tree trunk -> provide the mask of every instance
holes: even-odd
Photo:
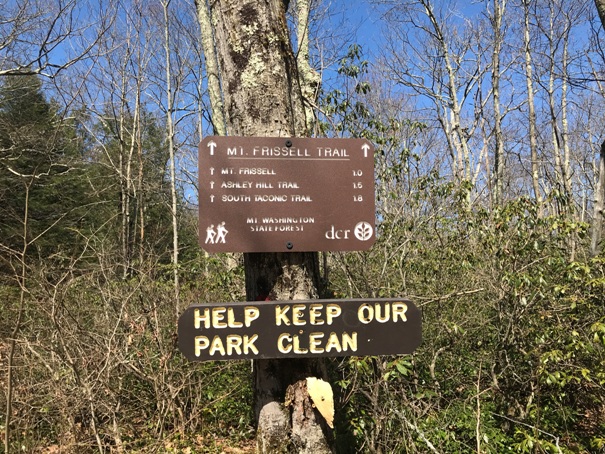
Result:
[[[211,118],[214,130],[216,135],[223,136],[227,133],[224,114],[224,109],[221,92],[219,68],[215,48],[214,39],[209,9],[208,8],[207,0],[195,0],[198,22],[200,26],[202,48],[205,56],[208,91],[210,100]]]
[[[439,21],[433,10],[433,3],[429,0],[421,0],[420,3],[424,9],[425,14],[431,23],[431,34],[436,38],[442,54],[444,70],[447,75],[446,79],[448,100],[442,123],[446,125],[444,132],[449,135],[447,139],[456,156],[456,160],[453,173],[458,183],[472,182],[472,174],[467,132],[463,125],[462,112],[462,107],[459,97],[456,82],[459,78],[454,56],[451,51],[443,26]],[[470,191],[467,191],[466,201],[467,207],[470,207]]]
[[[308,131],[311,131],[315,122],[314,112],[311,103],[314,103],[317,96],[317,92],[321,78],[319,74],[312,68],[309,62],[309,40],[308,36],[309,30],[310,0],[296,0],[297,26],[297,46],[298,46],[296,58],[299,72],[299,80],[301,85],[301,89],[305,105],[306,126]]]
[[[29,234],[29,204],[30,200],[29,195],[32,182],[24,183],[24,197],[25,203],[22,221],[23,229],[23,242],[21,251],[18,254],[20,273],[15,267],[15,272],[20,291],[18,309],[16,322],[14,323],[8,343],[7,367],[6,388],[6,408],[4,438],[4,450],[5,454],[10,454],[11,448],[13,401],[15,389],[13,377],[13,370],[15,367],[15,361],[14,359],[17,348],[17,336],[20,332],[25,311],[25,297],[28,292],[27,287],[27,273],[26,258],[30,244],[28,240]]]
[[[598,171],[598,182],[594,192],[594,210],[591,237],[591,247],[590,251],[592,256],[598,255],[600,249],[599,247],[601,240],[602,225],[604,208],[605,188],[605,141],[601,144]],[[595,0],[596,7],[603,27],[605,28],[605,0]]]
[[[524,14],[524,39],[525,69],[527,92],[529,123],[529,135],[531,162],[532,185],[534,193],[535,200],[538,207],[538,216],[542,216],[543,203],[539,180],[539,169],[538,154],[537,131],[533,81],[533,69],[531,49],[529,7],[529,0],[523,0]]]
[[[595,2],[600,19],[603,26],[605,29],[605,0],[595,0]]]
[[[568,183],[566,164],[564,153],[564,135],[559,125],[557,103],[556,80],[559,75],[560,71],[558,67],[557,50],[561,44],[555,30],[555,21],[557,14],[554,4],[549,4],[550,12],[548,34],[547,38],[549,43],[549,81],[547,90],[548,96],[548,104],[550,113],[551,133],[553,148],[553,154],[555,166],[555,175],[556,179],[555,184],[559,195],[556,201],[555,207],[558,214],[567,215],[571,213],[572,206],[571,199],[571,195]],[[561,91],[562,98],[566,95]],[[566,58],[565,51],[562,56]]]
[[[179,265],[178,231],[177,206],[176,175],[175,148],[174,142],[175,130],[173,121],[174,107],[174,102],[173,91],[171,81],[172,74],[171,73],[169,17],[169,9],[170,0],[162,2],[164,18],[164,40],[165,62],[165,73],[166,79],[165,83],[167,114],[166,118],[167,136],[169,156],[170,185],[171,197],[171,207],[172,229],[173,244],[172,257],[173,275],[175,314],[177,320],[180,313],[180,287],[178,267]]]
[[[570,31],[572,26],[571,22],[567,22],[563,37],[562,67],[560,104],[561,114],[561,135],[562,159],[562,171],[563,185],[565,193],[567,206],[567,213],[572,216],[575,211],[572,186],[572,174],[570,164],[569,130],[568,119],[568,106],[567,99],[568,83],[569,49]]]
[[[279,137],[305,136],[306,130],[306,119],[295,56],[292,51],[285,15],[286,3],[282,0],[269,0],[262,2],[251,0],[221,0],[210,3],[216,50],[220,68],[227,127],[232,135]],[[304,414],[304,418],[291,416],[290,409],[284,406],[286,391],[290,386],[302,389],[305,378],[311,376],[319,377],[323,376],[321,362],[311,360],[260,360],[254,362],[255,398],[255,411],[258,423],[257,444],[258,452],[271,452],[330,453],[326,425],[318,423],[321,417],[313,408],[308,396],[292,400],[292,415]],[[244,255],[247,300],[283,300],[315,298],[319,296],[319,266],[317,253],[261,253]]]
[[[222,0],[211,3],[211,15],[214,26],[217,54],[221,71],[221,76],[228,128],[233,135],[287,137],[305,133],[305,118],[301,92],[298,80],[296,62],[292,50],[285,15],[285,4],[279,0],[271,0],[261,3],[250,0],[241,1],[229,0]]]
[[[502,116],[500,102],[500,55],[503,42],[502,29],[502,19],[506,2],[501,2],[501,0],[494,0],[493,3],[494,8],[493,15],[490,19],[492,23],[494,38],[492,58],[492,79],[494,122],[495,153],[494,162],[494,177],[495,177],[493,198],[495,206],[501,206],[503,199],[504,177],[504,142],[502,128]]]
[[[594,192],[594,207],[592,228],[591,237],[591,246],[590,251],[592,256],[595,256],[599,254],[602,231],[602,226],[604,211],[605,181],[605,140],[601,145],[600,152],[598,174],[598,182]]]

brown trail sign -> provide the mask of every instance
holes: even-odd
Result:
[[[412,353],[421,343],[421,319],[420,312],[411,301],[403,299],[371,299],[319,300],[277,301],[191,305],[181,316],[178,323],[179,349],[191,361],[246,359],[290,358],[345,356],[390,355]]]
[[[207,252],[290,252],[313,251],[351,251],[368,250],[375,240],[374,147],[366,139],[342,139],[235,137],[209,136],[199,144],[199,210],[200,244]]]

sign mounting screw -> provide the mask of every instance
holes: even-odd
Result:
[[[293,245],[294,246],[292,242],[287,242],[286,244],[286,248],[289,250],[293,249]]]
[[[286,140],[285,145],[285,146],[289,148],[290,147],[292,146],[292,141],[290,140]]]

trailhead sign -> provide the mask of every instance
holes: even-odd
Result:
[[[199,144],[199,243],[207,252],[260,252],[355,251],[368,250],[375,240],[374,146],[366,139],[327,139],[208,136]]]
[[[392,355],[412,353],[421,343],[421,313],[411,301],[404,299],[363,299],[323,300],[312,300],[268,301],[258,302],[197,304],[189,306],[178,320],[178,342],[180,351],[191,361],[345,356]]]

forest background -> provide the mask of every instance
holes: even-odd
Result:
[[[291,4],[288,17],[301,75],[314,90],[306,93],[316,137],[366,137],[376,145],[377,242],[370,252],[321,254],[326,297],[410,297],[423,312],[423,344],[414,355],[395,357],[354,357],[328,362],[337,399],[336,446],[339,452],[518,452],[605,452],[605,262],[601,242],[604,138],[605,35],[593,0],[491,0],[468,2],[421,0],[359,2],[359,9],[337,2],[300,0]],[[8,1],[0,14],[0,389],[2,452],[230,452],[247,451],[254,436],[249,362],[188,363],[176,349],[176,319],[190,303],[244,301],[243,263],[237,254],[206,255],[197,245],[197,144],[204,135],[220,132],[220,120],[209,113],[213,71],[204,62],[202,17],[205,3],[180,0]],[[300,21],[307,9],[311,20]]]

